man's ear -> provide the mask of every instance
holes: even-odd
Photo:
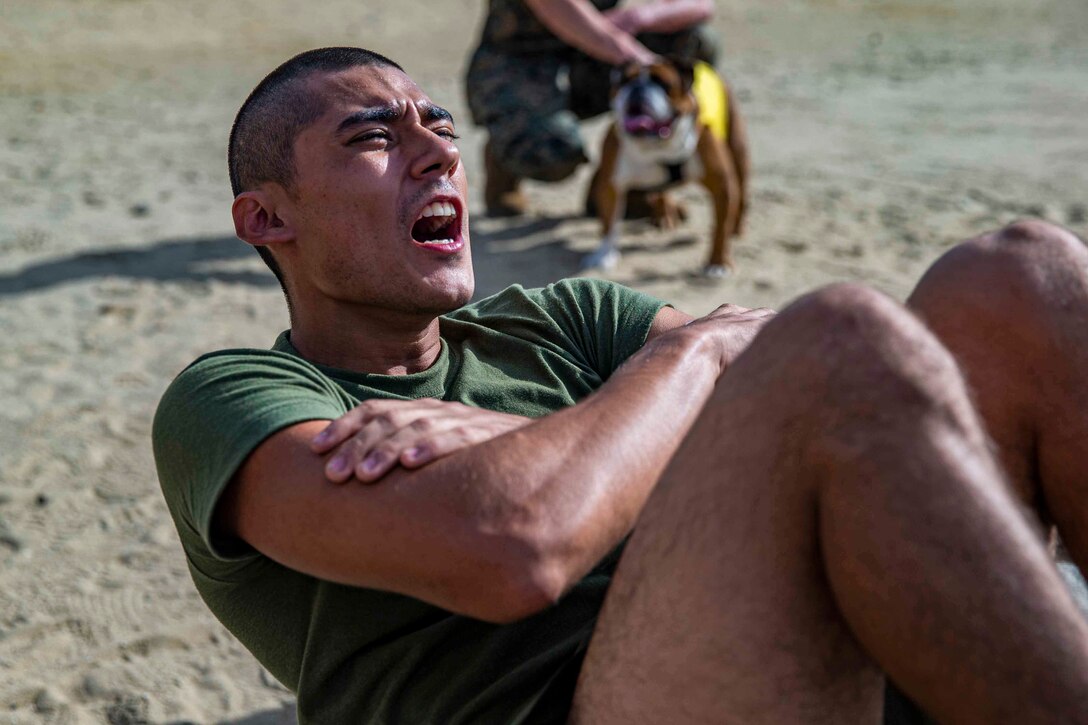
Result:
[[[232,206],[232,212],[236,235],[245,242],[255,246],[260,246],[295,241],[296,233],[292,225],[288,223],[278,214],[276,201],[268,190],[243,191],[235,199]]]

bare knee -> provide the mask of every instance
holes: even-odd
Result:
[[[859,284],[841,283],[825,287],[802,297],[783,311],[779,318],[796,333],[796,328],[807,328],[815,335],[821,352],[815,363],[834,373],[844,365],[868,362],[886,365],[901,360],[915,360],[947,365],[951,364],[951,359],[940,344],[910,311],[902,305],[876,290]]]
[[[985,450],[986,440],[978,413],[970,399],[965,381],[952,354],[908,309],[879,293],[857,285],[835,285],[807,296],[796,303],[794,329],[817,329],[824,339],[813,348],[817,354],[811,363],[823,378],[816,397],[806,402],[813,407],[801,429],[810,431],[801,452],[816,481],[832,486],[852,473],[868,480],[899,481],[887,476],[888,466],[897,466],[924,440],[959,446],[966,442],[976,450]]]
[[[959,244],[939,259],[924,276],[908,302],[929,321],[938,322],[941,316],[961,314],[980,322],[980,318],[999,318],[1002,325],[1014,325],[1019,321],[1036,320],[1053,299],[1054,294],[1071,285],[1084,285],[1087,280],[1085,273],[1088,262],[1088,249],[1073,233],[1057,225],[1038,220],[1023,220]]]
[[[915,316],[898,303],[873,289],[854,284],[836,284],[806,295],[785,309],[761,334],[753,345],[753,353],[762,348],[766,358],[786,358],[773,386],[781,386],[783,376],[792,381],[789,394],[804,399],[816,395],[821,406],[830,406],[853,416],[880,415],[907,407],[927,409],[955,398],[958,404],[966,400],[962,379],[950,353]]]
[[[981,242],[1008,254],[1030,255],[1034,257],[1041,255],[1062,255],[1084,250],[1084,245],[1071,231],[1059,225],[1041,220],[1026,219],[1014,222],[996,231],[971,241],[977,243]]]
[[[851,283],[839,283],[826,286],[803,296],[784,309],[779,317],[784,320],[796,319],[796,324],[815,324],[822,328],[839,334],[865,330],[883,331],[898,329],[907,315],[902,307],[883,294],[867,286]]]
[[[783,310],[758,336],[723,378],[702,419],[713,428],[717,419],[733,421],[732,430],[742,431],[753,451],[762,445],[775,447],[772,459],[799,464],[791,481],[810,493],[812,485],[833,482],[850,467],[868,477],[884,478],[888,466],[899,466],[906,451],[917,448],[921,439],[970,440],[981,446],[984,437],[963,379],[951,354],[920,321],[900,304],[878,292],[859,285],[837,284],[804,296]]]

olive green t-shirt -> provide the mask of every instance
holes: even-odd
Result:
[[[571,279],[532,291],[516,286],[440,318],[441,350],[438,360],[426,371],[403,376],[371,375],[312,364],[301,357],[284,332],[271,350],[229,349],[200,357],[174,380],[162,398],[153,425],[153,444],[159,479],[199,594],[217,617],[280,681],[297,693],[301,723],[513,723],[562,722],[566,718],[577,673],[618,556],[618,548],[554,607],[508,626],[485,623],[403,595],[333,583],[291,570],[242,545],[213,538],[210,527],[216,502],[237,469],[258,444],[279,429],[307,420],[336,418],[367,398],[437,398],[535,418],[574,404],[601,385],[622,362],[643,345],[661,301],[601,280]]]

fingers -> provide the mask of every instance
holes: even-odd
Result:
[[[340,445],[326,463],[325,470],[326,477],[333,482],[342,483],[352,477],[372,453],[375,446],[396,430],[386,417],[372,420]]]
[[[379,441],[359,460],[354,469],[354,476],[361,481],[369,483],[377,480],[387,473],[402,460],[412,461],[415,466],[423,465],[423,461],[418,460],[431,446],[433,441],[445,431],[458,425],[456,419],[444,418],[418,418],[408,425],[393,432]]]
[[[474,429],[464,425],[455,425],[446,430],[434,432],[427,440],[416,441],[402,452],[399,458],[399,463],[406,468],[417,468],[467,446],[489,439],[495,435],[494,430]]]
[[[510,428],[510,424],[499,419],[500,414],[485,413],[476,416],[470,412],[459,411],[456,415],[428,418],[419,418],[378,441],[359,460],[354,469],[355,478],[368,483],[378,480],[398,464],[410,469],[419,467],[467,446],[490,439]]]
[[[416,401],[397,401],[381,400],[367,401],[330,423],[311,443],[312,450],[319,454],[331,453],[325,465],[325,475],[331,482],[342,483],[354,477],[364,482],[377,481],[398,464],[408,468],[417,468],[466,446],[481,442],[528,423],[530,419],[480,409],[453,402],[424,399]]]
[[[768,308],[748,308],[738,305],[730,303],[726,303],[719,306],[714,310],[701,319],[724,319],[740,321],[744,320],[763,319],[769,319],[777,314],[775,310]]]
[[[354,434],[342,443],[325,465],[326,477],[335,482],[343,482],[354,476],[364,481],[371,481],[381,477],[394,465],[403,451],[434,432],[441,430],[453,424],[448,416],[455,413],[451,410],[445,416],[423,417],[418,409],[403,407],[398,410],[389,410],[376,414]]]
[[[332,421],[311,440],[311,450],[316,453],[325,453],[341,443],[349,436],[357,432],[363,423],[366,414],[362,405],[349,411],[339,418]]]
[[[383,418],[389,423],[394,425],[397,420],[412,419],[427,410],[432,410],[444,402],[429,398],[408,401],[376,399],[365,401],[332,422],[311,440],[311,451],[320,454],[327,453],[357,433],[362,427],[375,418]]]
[[[406,468],[416,468],[468,446],[483,442],[528,424],[532,419],[519,416],[467,408],[465,416],[459,420],[449,420],[449,426],[436,426],[429,435],[416,441],[399,455],[399,463]]]
[[[719,355],[719,370],[722,374],[743,350],[748,346],[760,331],[777,313],[769,308],[747,308],[732,304],[724,304],[702,318],[693,321],[687,327],[698,334],[707,334],[716,342]]]
[[[648,49],[632,35],[626,34],[619,39],[621,46],[621,63],[634,62],[644,65],[650,65],[659,59],[659,56]]]
[[[637,62],[641,65],[652,65],[661,59],[656,53],[651,51],[641,44],[636,41],[630,51],[629,59]]]
[[[742,306],[730,303],[726,303],[720,305],[711,312],[705,316],[708,318],[714,318],[738,314],[749,311],[752,308],[747,308]]]
[[[778,313],[774,310],[769,308],[754,308],[746,312],[746,315],[753,319],[762,320],[768,320],[774,317]]]

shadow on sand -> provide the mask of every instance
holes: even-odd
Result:
[[[286,703],[279,708],[259,711],[233,719],[216,721],[215,725],[298,725],[294,703]],[[178,720],[165,723],[165,725],[196,725],[192,721],[184,720]]]
[[[113,248],[87,252],[33,264],[11,273],[0,274],[0,297],[14,296],[81,281],[111,277],[169,282],[186,281],[214,281],[275,288],[279,284],[267,269],[223,269],[221,265],[257,259],[255,252],[246,244],[231,236],[164,240],[141,248]],[[473,230],[473,257],[477,281],[476,298],[493,293],[513,283],[520,283],[527,287],[540,286],[577,272],[580,254],[568,248],[569,241],[550,234],[562,222],[562,218],[535,218],[507,224],[492,230],[476,226]]]
[[[507,226],[493,232],[473,231],[473,261],[476,283],[475,300],[495,293],[513,284],[520,284],[528,288],[543,286],[562,278],[577,274],[582,257],[581,253],[571,248],[570,240],[550,233],[562,220],[553,219],[538,219],[514,226]]]
[[[184,240],[165,240],[143,248],[116,248],[84,253],[31,265],[17,272],[0,275],[0,296],[10,296],[88,279],[111,277],[165,281],[220,281],[274,287],[279,285],[271,273],[264,270],[216,270],[213,264],[251,258],[255,253],[233,236]]]

